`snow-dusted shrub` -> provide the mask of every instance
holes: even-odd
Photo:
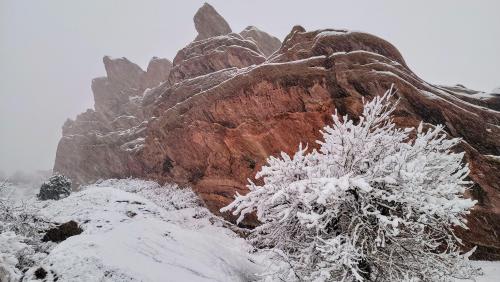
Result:
[[[55,174],[48,179],[48,181],[44,182],[40,188],[40,193],[36,196],[41,200],[58,200],[66,197],[70,195],[71,191],[71,180],[64,176],[59,174]]]
[[[38,210],[32,203],[20,202],[9,199],[0,199],[0,281],[18,281],[18,275],[45,257],[48,250],[53,247],[53,243],[44,243],[41,241],[44,231],[51,226],[51,223],[38,214]]]
[[[164,184],[166,185],[148,189],[143,189],[138,193],[151,200],[155,203],[163,208],[168,211],[175,210],[179,210],[189,208],[194,208],[202,206],[201,202],[197,195],[189,188],[182,188],[175,184]]]
[[[122,190],[127,192],[136,193],[152,201],[163,208],[168,211],[190,208],[195,208],[203,206],[198,196],[194,193],[192,189],[188,187],[181,187],[176,184],[172,184],[168,183],[163,185],[163,186],[153,181],[128,178],[130,179],[112,179],[104,180],[90,186],[107,187],[111,187]]]
[[[411,138],[410,133],[414,128],[397,129],[391,118],[396,104],[388,101],[394,96],[391,90],[380,97],[375,97],[370,103],[365,103],[362,115],[357,123],[345,116],[333,115],[333,126],[326,126],[322,132],[324,141],[318,141],[320,148],[309,153],[301,146],[292,158],[283,152],[280,158],[271,157],[256,177],[263,179],[263,186],[249,183],[250,192],[243,196],[237,195],[235,201],[220,211],[233,211],[235,215],[240,214],[239,221],[246,215],[255,211],[262,224],[253,231],[250,240],[256,246],[262,249],[270,249],[281,255],[290,264],[290,270],[282,279],[312,281],[451,281],[455,278],[464,278],[476,275],[478,271],[469,264],[468,254],[461,254],[459,248],[460,242],[452,230],[456,226],[466,228],[464,216],[475,202],[462,196],[469,183],[465,180],[469,172],[467,165],[462,164],[463,153],[455,153],[452,149],[461,140],[447,139],[441,125],[424,132],[422,124],[416,130],[416,138]]]
[[[23,237],[17,235],[13,232],[9,231],[10,232],[0,232],[0,281],[18,281],[22,274],[21,270],[16,267],[19,262],[18,258],[23,251],[30,247],[23,242]]]

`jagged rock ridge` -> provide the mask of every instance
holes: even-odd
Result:
[[[253,178],[268,156],[284,151],[290,153],[295,151],[299,143],[308,144],[313,148],[321,128],[330,122],[334,111],[356,117],[362,110],[362,98],[384,93],[393,83],[401,100],[395,115],[395,122],[401,126],[417,126],[421,120],[429,124],[445,124],[448,134],[465,139],[460,149],[465,151],[471,170],[471,178],[475,183],[470,195],[480,202],[469,218],[470,231],[460,231],[467,245],[478,244],[477,258],[500,259],[500,161],[500,113],[498,108],[500,97],[479,92],[459,86],[449,87],[431,85],[420,78],[409,69],[399,51],[387,41],[366,33],[330,29],[311,31],[296,25],[276,51],[261,47],[273,45],[263,43],[245,33],[236,34],[225,28],[201,32],[195,41],[179,51],[169,74],[162,76],[164,83],[139,95],[142,73],[134,67],[120,61],[116,65],[127,73],[119,75],[111,68],[105,81],[112,85],[109,99],[96,100],[96,111],[89,110],[64,126],[54,170],[64,173],[80,183],[87,183],[102,178],[132,176],[191,185],[213,212],[230,202],[235,192],[246,193],[247,178]],[[195,19],[221,20],[212,13],[216,10],[204,7],[196,14]],[[245,224],[256,224],[250,218]],[[131,114],[117,116],[117,112]]]
[[[146,127],[152,111],[150,107],[153,100],[147,98],[153,92],[151,88],[161,89],[161,82],[166,81],[173,64],[167,59],[153,57],[147,66],[147,71],[143,71],[140,67],[125,58],[113,59],[106,56],[102,59],[108,76],[92,79],[92,87],[95,103],[95,110],[89,109],[74,120],[68,119],[63,126],[63,136],[59,142],[54,169],[71,177],[74,186],[91,182],[103,177],[119,177],[133,165],[134,161],[133,153],[139,149],[141,141],[144,140]]]

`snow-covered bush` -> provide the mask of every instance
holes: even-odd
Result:
[[[463,153],[456,153],[451,149],[459,143],[460,139],[447,139],[442,126],[436,126],[424,132],[422,124],[416,130],[416,138],[409,136],[414,128],[398,129],[390,118],[397,104],[388,102],[394,96],[391,89],[381,97],[376,97],[364,106],[364,110],[357,123],[345,116],[333,115],[333,126],[326,126],[322,132],[324,141],[318,141],[320,149],[307,154],[307,148],[300,147],[292,158],[283,152],[280,158],[270,157],[267,164],[255,177],[263,179],[263,186],[249,183],[250,192],[244,196],[238,195],[233,203],[221,210],[240,214],[239,221],[246,215],[255,211],[262,224],[254,230],[250,238],[252,243],[259,248],[273,250],[286,260],[290,266],[289,272],[282,279],[312,281],[443,281],[474,276],[478,272],[469,263],[467,254],[461,254],[459,249],[460,241],[454,234],[453,227],[458,226],[466,228],[464,216],[475,202],[462,196],[469,183],[465,180],[469,172],[467,165],[462,164]]]
[[[38,199],[43,200],[58,200],[67,197],[71,192],[71,180],[64,176],[59,174],[55,174],[48,179],[48,181],[44,182],[40,188],[40,191],[38,195]]]
[[[23,242],[23,237],[17,236],[14,232],[8,231],[10,232],[0,232],[0,281],[18,281],[22,274],[21,270],[16,267],[19,262],[18,258],[23,251],[30,247]]]
[[[46,219],[39,215],[39,211],[34,202],[17,201],[16,199],[8,197],[4,198],[0,197],[0,281],[19,281],[19,278],[25,270],[31,267],[38,261],[42,259],[53,245],[52,243],[45,243],[41,241],[44,231],[52,225]]]

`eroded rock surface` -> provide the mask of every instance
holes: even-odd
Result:
[[[470,231],[459,231],[468,245],[479,245],[478,258],[500,259],[500,127],[499,96],[471,90],[461,86],[446,87],[428,84],[409,69],[400,53],[393,45],[382,39],[366,33],[330,29],[310,31],[296,25],[281,46],[268,58],[260,43],[222,28],[214,33],[205,32],[206,38],[192,42],[177,54],[167,81],[144,92],[134,92],[142,80],[135,78],[144,76],[137,68],[127,65],[126,76],[113,69],[105,80],[109,85],[110,98],[100,100],[96,99],[96,111],[90,110],[65,124],[59,146],[54,170],[77,179],[79,183],[88,183],[100,178],[132,176],[191,185],[214,214],[231,201],[235,192],[246,193],[247,178],[252,179],[268,157],[283,151],[292,154],[301,142],[314,149],[321,128],[330,123],[334,111],[356,117],[361,113],[363,96],[366,100],[383,93],[393,84],[401,101],[395,114],[395,122],[401,126],[417,126],[421,120],[429,124],[444,124],[450,136],[461,137],[464,141],[458,150],[464,150],[471,169],[471,179],[475,184],[469,196],[480,201],[469,218]],[[128,80],[118,84],[113,77]],[[249,219],[245,224],[252,225],[256,221]]]

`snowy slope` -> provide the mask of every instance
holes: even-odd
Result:
[[[53,202],[41,208],[41,214],[58,222],[74,220],[80,223],[84,231],[81,235],[70,237],[55,247],[40,264],[48,273],[48,282],[58,276],[58,281],[247,281],[256,280],[256,273],[262,272],[262,267],[253,261],[257,260],[249,254],[250,246],[228,229],[223,227],[218,220],[212,217],[205,208],[194,205],[193,195],[190,190],[166,189],[151,182],[133,181],[113,181],[91,186],[62,200]],[[177,204],[188,206],[178,210],[163,200],[164,208],[139,194],[148,195],[154,200],[164,198],[181,200]],[[28,271],[25,281],[30,281],[37,266]],[[117,188],[132,189],[135,193],[126,192]],[[136,189],[140,185],[145,187]]]
[[[475,282],[496,282],[500,281],[500,262],[498,261],[478,261],[474,262],[474,264],[479,267],[483,269],[482,270],[484,274],[483,276],[477,277]]]
[[[252,248],[232,231],[223,225],[223,221],[211,215],[208,210],[200,205],[197,198],[191,190],[180,189],[174,186],[162,187],[153,182],[134,180],[109,180],[98,184],[91,185],[67,198],[57,201],[31,201],[31,206],[42,216],[56,222],[77,221],[84,230],[82,234],[71,237],[56,245],[25,273],[23,281],[42,281],[35,279],[34,272],[40,267],[47,271],[46,281],[185,281],[257,281],[262,278],[261,273],[276,271],[280,266],[276,260],[270,260],[267,254],[252,253]],[[13,232],[0,233],[0,262],[13,261],[12,252],[24,246]],[[483,268],[486,275],[478,278],[478,282],[496,282],[500,276],[500,262],[475,262]]]
[[[15,184],[6,182],[0,191],[0,199],[12,201],[17,202],[30,199],[35,196],[38,192],[41,184],[30,184],[32,183],[24,184],[25,183]]]

